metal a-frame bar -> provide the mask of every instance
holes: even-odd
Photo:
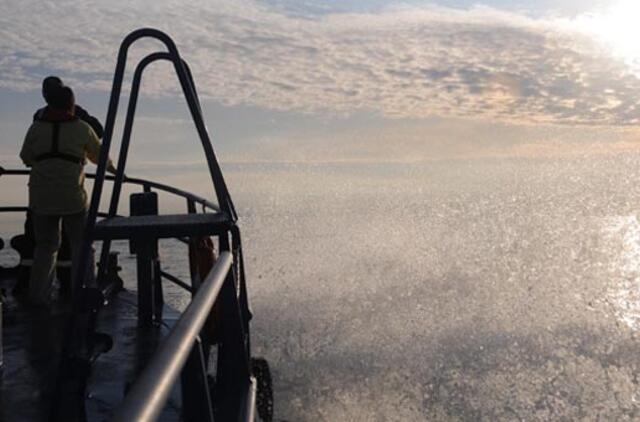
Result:
[[[129,47],[136,41],[143,38],[154,38],[162,42],[167,48],[166,56],[162,53],[156,56],[152,54],[143,60],[137,68],[138,80],[132,87],[132,94],[138,91],[142,72],[146,66],[156,60],[166,59],[172,62],[184,94],[204,151],[220,210],[233,222],[237,222],[237,215],[209,137],[207,129],[202,116],[200,106],[191,75],[190,71],[181,58],[175,44],[168,35],[158,30],[150,28],[143,28],[130,33],[123,41],[120,46],[110,99],[102,145],[96,172],[96,176],[89,208],[78,269],[75,279],[77,285],[73,287],[76,297],[84,285],[84,277],[89,263],[88,256],[90,246],[93,239],[93,231],[95,227],[104,181],[111,143],[122,86]],[[114,193],[119,194],[124,177],[124,163],[118,163],[116,178],[114,185]],[[132,108],[130,99],[130,107],[128,111],[127,120],[133,125],[133,116],[128,113],[135,113],[135,103]],[[109,214],[114,214],[117,209],[117,198],[114,205],[113,194]]]
[[[148,65],[160,60],[173,61],[174,57],[169,52],[156,52],[147,56],[140,61],[137,66],[134,73],[122,138],[118,160],[117,173],[115,177],[112,192],[111,199],[107,216],[110,217],[116,216],[119,203],[122,186],[124,179],[124,171],[126,164],[139,94],[142,77],[144,71]],[[179,59],[186,73],[192,95],[198,111],[197,114],[202,120],[202,113],[201,108],[189,66],[184,60]],[[226,194],[227,200],[222,202],[219,195],[218,200],[219,204],[226,203],[229,207],[231,211],[227,210],[228,214],[232,217],[232,221],[236,222],[235,210],[220,172],[220,179],[221,191]],[[106,267],[104,264],[108,256],[110,249],[110,240],[104,240],[101,254],[98,279],[102,278]],[[219,169],[215,155],[213,155],[213,165]],[[218,188],[214,182],[215,191],[218,192]],[[202,142],[211,145],[208,140]],[[212,170],[211,175],[216,174]],[[211,162],[208,167],[211,169]]]

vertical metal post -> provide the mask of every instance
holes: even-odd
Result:
[[[252,317],[249,304],[247,291],[245,270],[243,256],[241,237],[239,226],[234,226],[231,230],[234,253],[234,265],[237,269],[237,274],[239,285],[239,297],[241,313],[241,317],[243,321],[247,338],[247,348],[250,355],[249,328],[249,322]]]
[[[0,300],[0,368],[2,368],[4,363],[3,358],[3,341],[2,328],[3,324],[2,319],[3,312],[2,307],[3,303],[1,297]]]
[[[160,271],[158,257],[158,239],[151,235],[141,237],[135,237],[130,240],[130,246],[131,252],[135,253],[137,257],[138,303],[138,310],[139,322],[143,325],[147,325],[152,322],[154,316],[161,316],[161,290],[159,290],[160,276]],[[150,186],[144,184],[144,193],[135,193],[130,196],[130,213],[133,216],[150,215],[158,215],[158,198],[157,193],[151,192]],[[155,309],[157,304],[160,309]]]
[[[220,292],[219,302],[222,306],[222,341],[219,345],[216,378],[216,400],[218,413],[222,421],[231,420],[236,415],[240,414],[244,394],[250,381],[250,367],[244,344],[244,331],[239,320],[239,312],[235,286],[232,271],[227,276],[224,284]]]
[[[197,293],[199,273],[197,255],[195,249],[195,239],[190,237],[189,242],[189,254],[190,272],[191,284],[192,290],[191,289],[192,298]],[[187,201],[187,210],[189,214],[196,214],[196,205],[193,200],[188,198]]]
[[[153,321],[153,284],[155,269],[155,260],[153,254],[153,248],[151,239],[140,239],[137,243],[137,280],[138,302],[138,317],[140,325],[150,325]]]
[[[212,400],[207,373],[207,368],[205,355],[201,338],[197,337],[192,350],[181,374],[182,408],[182,420],[186,422],[213,422],[213,409]]]
[[[160,259],[157,256],[154,260],[154,269],[152,289],[153,307],[153,317],[156,322],[162,322],[164,301],[163,295],[162,282]]]
[[[218,302],[222,308],[222,331],[221,336],[222,340],[219,345],[216,378],[216,399],[218,414],[222,420],[231,420],[234,416],[239,414],[242,405],[243,395],[250,381],[250,366],[245,341],[245,335],[238,301],[237,288],[237,282],[234,271],[230,271],[227,276],[220,292]],[[219,247],[221,252],[230,251],[229,232],[219,235]]]
[[[196,205],[193,199],[188,198],[187,201],[187,210],[189,214],[193,214],[196,213]]]

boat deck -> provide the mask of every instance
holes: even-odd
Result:
[[[60,359],[65,321],[69,314],[68,305],[57,302],[51,311],[33,310],[14,298],[10,293],[5,293],[3,307],[3,342],[4,362],[2,370],[0,393],[0,420],[7,422],[47,420]],[[163,323],[148,327],[139,327],[137,316],[137,295],[127,290],[121,290],[99,313],[97,331],[110,335],[114,342],[112,350],[99,356],[93,365],[87,388],[86,409],[88,421],[106,421],[124,397],[126,389],[145,365],[157,346],[175,323],[180,315],[165,304],[163,312]],[[181,402],[179,386],[173,390],[159,420],[178,420]],[[13,282],[5,277],[0,283],[5,292],[10,292]]]

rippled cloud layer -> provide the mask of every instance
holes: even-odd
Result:
[[[536,18],[480,7],[463,10],[439,7],[394,8],[373,12],[323,14],[315,17],[287,14],[263,4],[246,1],[230,3],[219,1],[158,1],[144,5],[127,1],[78,3],[65,1],[43,3],[27,0],[17,3],[2,0],[0,20],[0,89],[33,90],[45,74],[55,73],[81,88],[109,91],[117,46],[127,32],[141,26],[155,26],[173,35],[184,57],[192,64],[201,95],[224,104],[342,115],[365,110],[391,117],[420,118],[431,116],[448,116],[490,118],[504,121],[625,125],[637,123],[640,81],[631,69],[566,21]],[[145,88],[158,96],[177,87],[167,70],[154,71],[145,82]],[[139,48],[133,54],[151,50]]]

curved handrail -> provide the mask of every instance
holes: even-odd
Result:
[[[98,209],[102,191],[102,180],[104,180],[106,173],[106,166],[108,159],[110,146],[113,133],[122,86],[128,51],[130,46],[139,39],[146,37],[155,38],[164,43],[171,54],[176,57],[179,57],[175,44],[169,36],[158,30],[147,28],[143,28],[132,32],[124,39],[120,46],[117,61],[105,125],[105,131],[103,136],[102,147],[100,152],[96,174],[97,183],[92,193],[88,218],[88,222],[95,221],[96,214]]]
[[[0,206],[0,213],[13,213],[11,212],[20,213],[29,211],[29,207],[25,206]],[[99,213],[100,218],[101,217],[105,217],[108,215],[105,213]]]
[[[227,213],[232,220],[236,222],[237,216],[212,147],[208,133],[200,112],[200,108],[195,91],[195,87],[191,78],[191,73],[185,65],[178,52],[175,44],[169,36],[161,31],[151,28],[144,28],[131,32],[120,45],[109,105],[100,157],[96,175],[98,182],[92,193],[91,204],[87,221],[94,221],[102,192],[102,187],[100,181],[105,176],[109,150],[121,91],[128,51],[130,46],[139,39],[147,37],[154,38],[163,43],[168,49],[167,55],[172,62],[186,98],[187,103],[202,143],[220,208]],[[124,168],[118,162],[118,173],[123,172]],[[194,101],[190,101],[193,97]]]
[[[25,206],[2,206],[4,207],[0,207],[0,212],[24,212],[28,211],[29,208]]]
[[[191,193],[174,187],[149,180],[140,178],[127,178],[124,179],[124,183],[141,186],[145,188],[149,188],[175,195],[202,206],[204,211],[206,209],[216,212],[220,211],[218,206],[203,198]],[[28,176],[31,170],[25,169],[6,169],[0,166],[0,177],[5,176]],[[30,208],[26,206],[0,206],[0,213],[14,213],[27,212]],[[188,291],[192,291],[188,285],[178,278],[169,273],[162,272],[162,276],[166,279]],[[102,212],[98,212],[98,216],[103,218],[116,217],[120,215]],[[115,176],[106,174],[105,179],[109,181],[115,181]],[[84,175],[90,179],[95,179],[95,174],[89,173]],[[189,242],[178,237],[176,240],[187,243]]]
[[[114,216],[118,208],[122,182],[125,178],[124,171],[126,164],[133,126],[142,77],[142,75],[147,66],[156,61],[161,60],[173,61],[173,57],[169,53],[163,52],[155,52],[142,59],[138,64],[135,70],[129,100],[118,160],[118,170],[115,176],[114,185],[111,197],[110,207],[108,213]],[[183,66],[188,72],[189,78],[191,75],[188,64],[183,60],[181,60]],[[196,99],[199,108],[199,102],[196,94]]]
[[[215,212],[220,212],[220,207],[206,199],[194,194],[169,185],[141,178],[130,178],[128,177],[123,180],[125,184],[132,184],[141,186],[145,186],[182,197]],[[0,166],[0,176],[23,175],[29,175],[31,170],[25,169],[5,169]],[[105,180],[112,181],[116,180],[114,175],[105,175]],[[96,174],[92,173],[88,173],[84,175],[89,179],[95,179]],[[105,216],[109,214],[102,214]]]

